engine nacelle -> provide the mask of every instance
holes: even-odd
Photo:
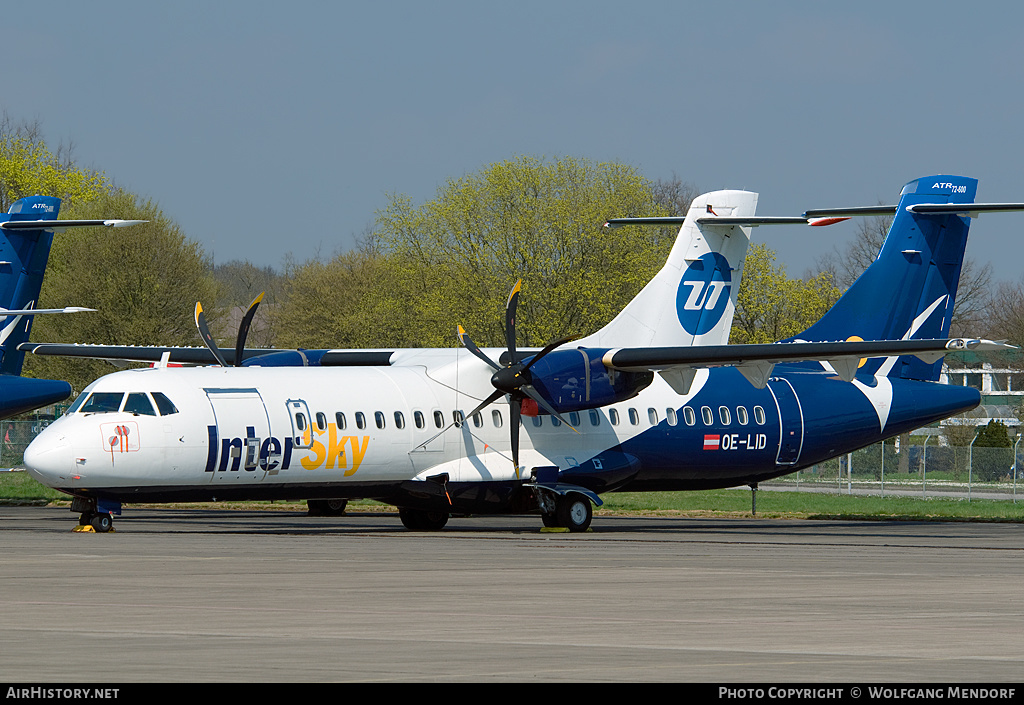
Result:
[[[630,399],[652,383],[654,375],[652,371],[627,372],[609,369],[601,361],[608,349],[577,348],[570,350],[555,350],[530,367],[529,372],[534,387],[559,413],[577,411],[600,407]],[[524,403],[524,414],[527,407]]]

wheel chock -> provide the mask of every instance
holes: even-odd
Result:
[[[82,533],[98,533],[93,526],[89,525],[76,525],[72,530],[73,532]],[[111,527],[107,533],[114,533],[116,532],[115,528]]]

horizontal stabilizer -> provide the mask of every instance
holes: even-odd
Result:
[[[808,218],[800,216],[716,216],[712,215],[695,219],[696,223],[703,226],[739,226],[756,227],[762,225],[805,225],[809,224]],[[649,218],[623,218],[609,219],[603,226],[610,228],[617,228],[631,225],[646,226],[657,226],[682,225],[686,219],[682,217],[653,217]]]
[[[0,317],[15,315],[30,315],[41,314],[64,313],[96,312],[96,309],[72,306],[59,309],[30,309],[12,310],[0,308]]]
[[[925,203],[907,206],[906,210],[915,214],[928,215],[947,215],[956,214],[971,217],[975,217],[983,213],[1024,211],[1024,203]],[[824,209],[814,209],[806,211],[803,215],[808,219],[848,218],[858,216],[894,216],[899,206],[893,205],[882,206]]]
[[[0,228],[7,230],[37,230],[41,229],[56,231],[74,227],[126,227],[149,222],[144,220],[130,220],[108,219],[106,220],[45,220],[23,221],[8,221],[0,223]]]

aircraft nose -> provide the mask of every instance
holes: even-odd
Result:
[[[68,484],[70,475],[73,469],[70,447],[65,438],[59,436],[51,435],[44,431],[32,441],[26,449],[23,456],[25,467],[33,477],[49,487],[60,487]]]

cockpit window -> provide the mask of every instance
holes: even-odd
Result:
[[[76,399],[73,403],[67,410],[65,414],[69,415],[75,413],[84,402],[89,395],[89,392],[82,392]]]
[[[111,392],[94,392],[80,408],[81,413],[92,413],[115,412],[119,410],[124,393],[119,392],[115,393]]]
[[[152,404],[145,393],[130,393],[124,405],[123,412],[139,415],[146,415],[155,416],[156,414]]]
[[[152,395],[155,401],[161,415],[165,416],[178,413],[178,410],[167,396],[160,392],[153,392]]]

